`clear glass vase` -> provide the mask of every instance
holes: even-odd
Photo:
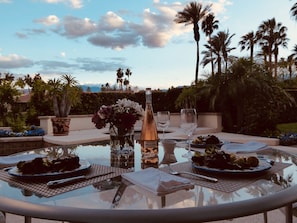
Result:
[[[111,160],[111,165],[115,167],[128,168],[133,168],[134,166],[134,127],[129,129],[122,129],[118,128],[115,126],[110,126],[110,138]]]
[[[129,129],[122,129],[117,127],[113,125],[114,126],[110,126],[110,146],[112,151],[120,152],[124,152],[124,153],[129,151],[134,150],[134,127],[133,127]]]

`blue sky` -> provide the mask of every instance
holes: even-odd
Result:
[[[128,68],[133,72],[130,78],[131,88],[138,87],[167,88],[188,85],[194,80],[195,75],[196,47],[193,37],[192,27],[174,23],[175,15],[184,8],[189,1],[175,0],[36,0],[0,0],[1,33],[0,38],[0,73],[8,72],[12,73],[17,77],[29,74],[33,77],[35,73],[40,73],[44,79],[55,78],[62,74],[71,74],[82,84],[103,84],[108,83],[112,85],[116,83],[116,70],[120,67],[124,69]],[[251,31],[256,31],[258,27],[263,21],[274,18],[288,28],[288,36],[289,40],[288,49],[280,49],[280,56],[287,57],[292,51],[293,47],[297,42],[297,22],[290,17],[290,9],[296,1],[292,0],[213,0],[211,1],[198,1],[204,4],[212,3],[212,10],[219,21],[219,31],[228,31],[235,35],[232,39],[231,47],[238,47],[231,54],[235,56],[248,56],[248,51],[240,52],[238,44],[240,37]],[[200,68],[199,77],[205,76],[210,68]],[[200,52],[206,39],[201,31]]]

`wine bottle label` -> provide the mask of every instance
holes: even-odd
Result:
[[[156,140],[151,140],[147,141],[149,140],[144,140],[143,145],[144,148],[157,148],[158,146],[158,141]]]

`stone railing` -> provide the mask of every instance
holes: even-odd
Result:
[[[222,120],[221,113],[198,113],[198,127],[204,127],[211,128],[216,132],[221,132],[222,128]],[[69,116],[71,118],[70,127],[70,131],[75,131],[84,130],[95,129],[95,125],[91,122],[92,116],[93,115],[73,115]],[[51,119],[54,116],[39,116],[40,123],[40,127],[44,130],[45,130],[46,134],[53,134]],[[179,127],[180,123],[180,114],[178,113],[171,113],[170,120],[170,127]],[[136,129],[140,129],[142,124],[142,121],[137,121],[137,122],[135,126]]]

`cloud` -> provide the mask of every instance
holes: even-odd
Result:
[[[16,54],[9,54],[11,55],[4,56],[0,55],[0,68],[10,69],[17,68],[25,67],[29,67],[33,66],[33,62],[30,60],[24,57],[20,56]]]
[[[16,34],[15,34],[18,38],[23,39],[27,38],[27,34],[22,33],[20,32],[16,32]]]
[[[178,35],[185,32],[186,28],[175,23],[174,19],[178,9],[182,10],[182,5],[178,3],[168,4],[163,4],[158,1],[154,1],[154,8],[156,12],[153,12],[149,9],[145,9],[142,13],[141,17],[142,19],[140,23],[128,22],[114,12],[108,12],[99,20],[97,33],[87,38],[89,42],[95,45],[119,50],[123,49],[129,46],[133,46],[142,45],[153,48],[160,47],[164,47],[174,35]]]
[[[133,47],[141,45],[151,48],[158,48],[166,46],[172,38],[192,31],[192,25],[187,26],[175,23],[176,14],[184,9],[185,5],[179,2],[169,3],[158,0],[153,0],[151,8],[147,8],[137,15],[140,19],[136,20],[139,22],[128,21],[115,12],[109,11],[99,19],[97,23],[88,18],[82,18],[71,16],[67,16],[61,19],[54,15],[50,15],[46,17],[35,20],[35,22],[40,23],[46,26],[55,26],[50,30],[60,35],[73,39],[78,38],[85,37],[88,42],[96,46],[117,50],[121,50],[128,47]],[[219,0],[216,2],[212,3],[208,1],[208,4],[212,4],[212,9],[216,15],[219,14],[224,14],[226,6],[232,4],[230,0]],[[73,4],[82,4],[82,1],[50,0],[46,0],[47,3],[53,3],[70,2]],[[127,15],[129,17],[134,15],[126,9],[124,13],[120,14],[123,16]],[[23,39],[25,36],[20,35]]]
[[[83,1],[81,0],[69,0],[69,2],[72,8],[78,9],[83,7]]]
[[[51,15],[47,16],[47,17],[34,20],[34,22],[43,24],[44,25],[49,26],[58,24],[60,20],[57,16],[53,15]]]
[[[138,31],[140,36],[141,36],[143,45],[150,47],[164,47],[169,41],[173,36],[182,34],[187,31],[187,27],[181,26],[173,21],[177,13],[177,9],[182,9],[181,5],[177,4],[168,5],[166,4],[160,4],[155,0],[155,8],[157,9],[157,13],[153,12],[149,9],[145,9],[143,13],[143,23],[135,26]]]
[[[119,29],[123,27],[124,27],[125,23],[124,19],[119,16],[113,12],[111,11],[110,11],[104,16],[103,16],[101,20],[98,24],[103,24],[99,26],[99,30],[102,29],[106,31],[110,30]]]
[[[10,0],[0,0],[0,4],[5,3],[12,3],[12,1]]]
[[[91,58],[78,58],[73,61],[73,63],[69,62],[64,62],[53,60],[44,60],[35,62],[34,64],[40,66],[41,68],[40,73],[45,74],[56,74],[71,73],[74,69],[79,69],[83,71],[91,72],[95,72],[116,71],[120,67],[124,67],[126,66],[122,63],[125,61],[124,58],[108,58],[104,60],[102,60]]]
[[[112,71],[116,72],[116,70],[120,67],[125,67],[121,61],[123,61],[119,59],[114,61],[105,61],[97,60],[89,58],[78,58],[76,62],[80,64],[80,69],[84,70],[85,71],[97,72],[98,71],[103,72],[108,71]]]
[[[43,69],[44,70],[54,70],[64,68],[71,68],[76,67],[78,66],[70,63],[58,61],[47,60],[43,60],[41,61],[35,62],[36,65],[40,65]]]
[[[119,32],[118,33],[108,34],[103,33],[99,34],[99,33],[89,38],[88,37],[88,41],[94,45],[109,48],[111,48],[115,50],[121,50],[129,46],[137,45],[137,43],[139,38],[136,33],[131,32],[127,32],[123,33]]]
[[[83,0],[41,0],[41,1],[51,4],[63,3],[70,6],[71,8],[78,9],[83,7]]]
[[[62,27],[58,27],[57,32],[61,34],[62,35],[66,36],[69,38],[74,38],[83,36],[87,36],[95,32],[97,28],[97,27],[96,23],[92,21],[88,18],[83,18],[83,19],[71,16],[66,16],[68,17],[65,17],[62,23]]]
[[[219,21],[222,22],[226,21],[229,18],[224,15],[226,12],[226,6],[228,6],[234,4],[230,1],[228,0],[218,0],[217,2],[213,3],[212,4],[212,12],[213,12],[215,16],[219,17]]]
[[[46,30],[44,29],[28,29],[27,28],[26,33],[16,32],[15,34],[18,38],[23,39],[29,38],[27,37],[30,35],[36,35],[45,34],[46,32]]]
[[[42,29],[31,29],[30,31],[29,29],[29,34],[32,34],[30,35],[35,34],[33,35],[40,34],[45,34],[46,32],[46,30]]]

